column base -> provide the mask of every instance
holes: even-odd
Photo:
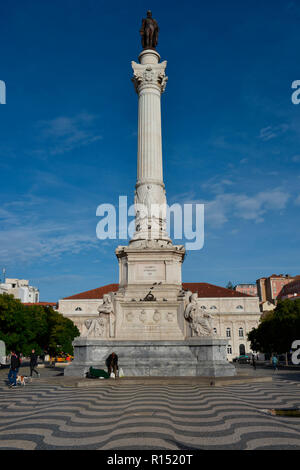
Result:
[[[226,340],[211,338],[207,339],[201,338],[178,341],[125,341],[115,340],[109,341],[83,339],[79,338],[74,341],[75,359],[63,373],[67,376],[84,377],[91,366],[97,368],[106,370],[105,359],[114,351],[119,357],[119,367],[123,369],[125,377],[147,377],[151,376],[170,377],[231,377],[236,375],[236,368],[226,360]]]

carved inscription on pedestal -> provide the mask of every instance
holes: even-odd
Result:
[[[164,264],[160,263],[155,263],[151,264],[141,264],[137,265],[136,278],[138,280],[160,281],[165,280],[165,268]]]

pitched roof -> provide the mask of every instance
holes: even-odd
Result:
[[[279,294],[278,297],[279,298],[283,297],[285,295],[293,293],[297,293],[299,292],[300,282],[299,284],[300,276],[296,276],[293,281],[289,282],[288,284],[284,285]]]
[[[33,303],[34,302],[30,303],[23,303],[23,305],[28,306],[57,306],[57,302],[37,302]]]
[[[102,299],[104,294],[106,294],[110,292],[114,292],[118,290],[119,285],[117,284],[111,284],[104,286],[87,291],[67,297],[62,300],[83,299],[81,300],[88,299]]]
[[[183,287],[185,290],[189,290],[198,294],[198,297],[204,297],[202,298],[211,297],[254,297],[247,294],[242,293],[237,291],[214,285],[207,283],[183,283]]]
[[[218,286],[207,283],[182,283],[183,289],[191,291],[198,294],[198,297],[202,298],[213,297],[249,297],[254,297],[249,295],[239,292]],[[62,300],[74,300],[97,299],[102,299],[104,294],[117,291],[119,286],[118,284],[111,284],[104,286],[84,292],[67,297]]]

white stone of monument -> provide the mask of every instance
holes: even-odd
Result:
[[[66,375],[84,375],[91,366],[105,368],[105,359],[113,351],[118,354],[120,363],[125,375],[179,375],[198,376],[235,375],[235,368],[228,363],[226,357],[226,340],[215,338],[209,316],[202,311],[192,293],[183,291],[181,274],[185,251],[184,245],[173,245],[166,229],[166,194],[163,179],[162,141],[161,122],[161,96],[166,87],[166,61],[160,62],[160,57],[156,50],[145,49],[139,56],[139,63],[132,62],[133,74],[132,80],[138,95],[138,128],[137,181],[135,191],[135,232],[128,246],[119,246],[116,250],[119,266],[119,291],[107,295],[98,309],[99,318],[87,320],[84,331],[79,338],[74,341],[75,361],[65,370]]]
[[[161,95],[165,90],[167,79],[165,72],[167,61],[159,63],[160,55],[154,50],[144,50],[139,56],[139,64],[132,62],[133,74],[132,80],[138,95],[138,147],[137,170],[137,181],[135,193],[136,221],[136,231],[131,242],[132,246],[136,240],[158,240],[171,241],[166,230],[166,197],[163,179],[162,144],[161,121]]]

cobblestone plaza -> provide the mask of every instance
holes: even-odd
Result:
[[[195,384],[187,378],[185,383],[173,384],[163,379],[143,384],[109,380],[110,381],[91,380],[78,386],[75,381],[61,375],[61,370],[52,368],[40,368],[41,378],[35,378],[24,387],[19,386],[15,389],[8,389],[6,382],[8,368],[0,371],[0,449],[53,450],[163,450],[176,451],[195,450],[279,450],[300,449],[300,423],[298,418],[273,416],[267,411],[276,408],[294,408],[299,406],[299,371],[282,369],[274,373],[268,366],[262,366],[255,371],[250,366],[246,365],[238,369],[238,376],[252,378],[253,382],[214,386]],[[28,373],[26,365],[21,372]]]

